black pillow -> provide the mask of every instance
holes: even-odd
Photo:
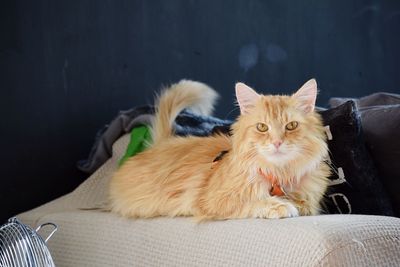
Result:
[[[366,145],[376,165],[379,175],[384,187],[387,191],[393,206],[395,215],[400,217],[400,166],[399,162],[400,158],[400,140],[399,136],[400,128],[400,95],[387,93],[378,93],[360,98],[355,100],[361,115],[361,119]],[[346,98],[331,98],[329,101],[332,106],[345,102]]]
[[[325,199],[326,209],[327,213],[390,215],[393,215],[392,207],[386,193],[383,188],[372,159],[365,146],[362,135],[361,120],[354,101],[349,101],[337,107],[320,112],[322,116],[329,133],[328,144],[331,156],[331,163],[333,167],[333,174],[331,177],[331,183]]]
[[[396,216],[400,216],[400,163],[400,140],[399,136],[400,128],[400,105],[390,105],[386,106],[373,106],[360,109],[361,115],[361,119],[367,147],[369,149],[378,169],[378,173],[384,186],[387,191],[393,206],[394,210]]]

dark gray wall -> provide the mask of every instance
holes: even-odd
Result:
[[[310,77],[316,77],[320,86],[319,105],[325,105],[330,96],[361,96],[377,91],[399,92],[400,78],[400,1],[363,0],[345,1],[328,0],[322,1],[249,1],[245,0],[221,1],[156,0],[152,1],[114,0],[62,0],[58,1],[42,0],[30,1],[17,0],[2,3],[0,8],[1,28],[0,57],[1,141],[0,220],[26,209],[30,208],[70,191],[86,177],[75,169],[75,162],[87,156],[96,130],[115,116],[118,110],[152,102],[153,92],[162,85],[188,78],[203,81],[216,88],[223,97],[216,111],[218,116],[232,118],[237,112],[229,113],[233,108],[233,86],[236,81],[243,81],[261,91],[275,93],[290,93]]]

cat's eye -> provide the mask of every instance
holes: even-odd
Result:
[[[266,132],[268,130],[268,126],[266,124],[262,123],[257,123],[257,124],[256,126],[258,131],[262,132]]]
[[[286,126],[286,129],[290,131],[291,131],[297,128],[298,126],[298,122],[296,121],[291,121],[293,122],[289,122]]]

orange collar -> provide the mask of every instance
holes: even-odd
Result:
[[[269,174],[264,173],[260,168],[258,170],[259,174],[263,176],[264,179],[268,181],[271,185],[271,187],[270,192],[271,196],[282,196],[286,195],[286,193],[283,189],[281,185],[280,185],[276,176],[272,176],[274,175],[267,173]]]

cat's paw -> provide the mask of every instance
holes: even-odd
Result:
[[[297,208],[292,204],[289,202],[284,202],[275,205],[271,207],[266,207],[261,210],[260,209],[258,213],[256,216],[260,218],[276,219],[283,218],[291,217],[295,217],[299,216],[299,212]]]
[[[288,202],[287,203],[283,203],[283,204],[276,207],[270,209],[269,216],[269,218],[280,218],[295,217],[299,216],[299,212],[297,208],[292,204]]]

